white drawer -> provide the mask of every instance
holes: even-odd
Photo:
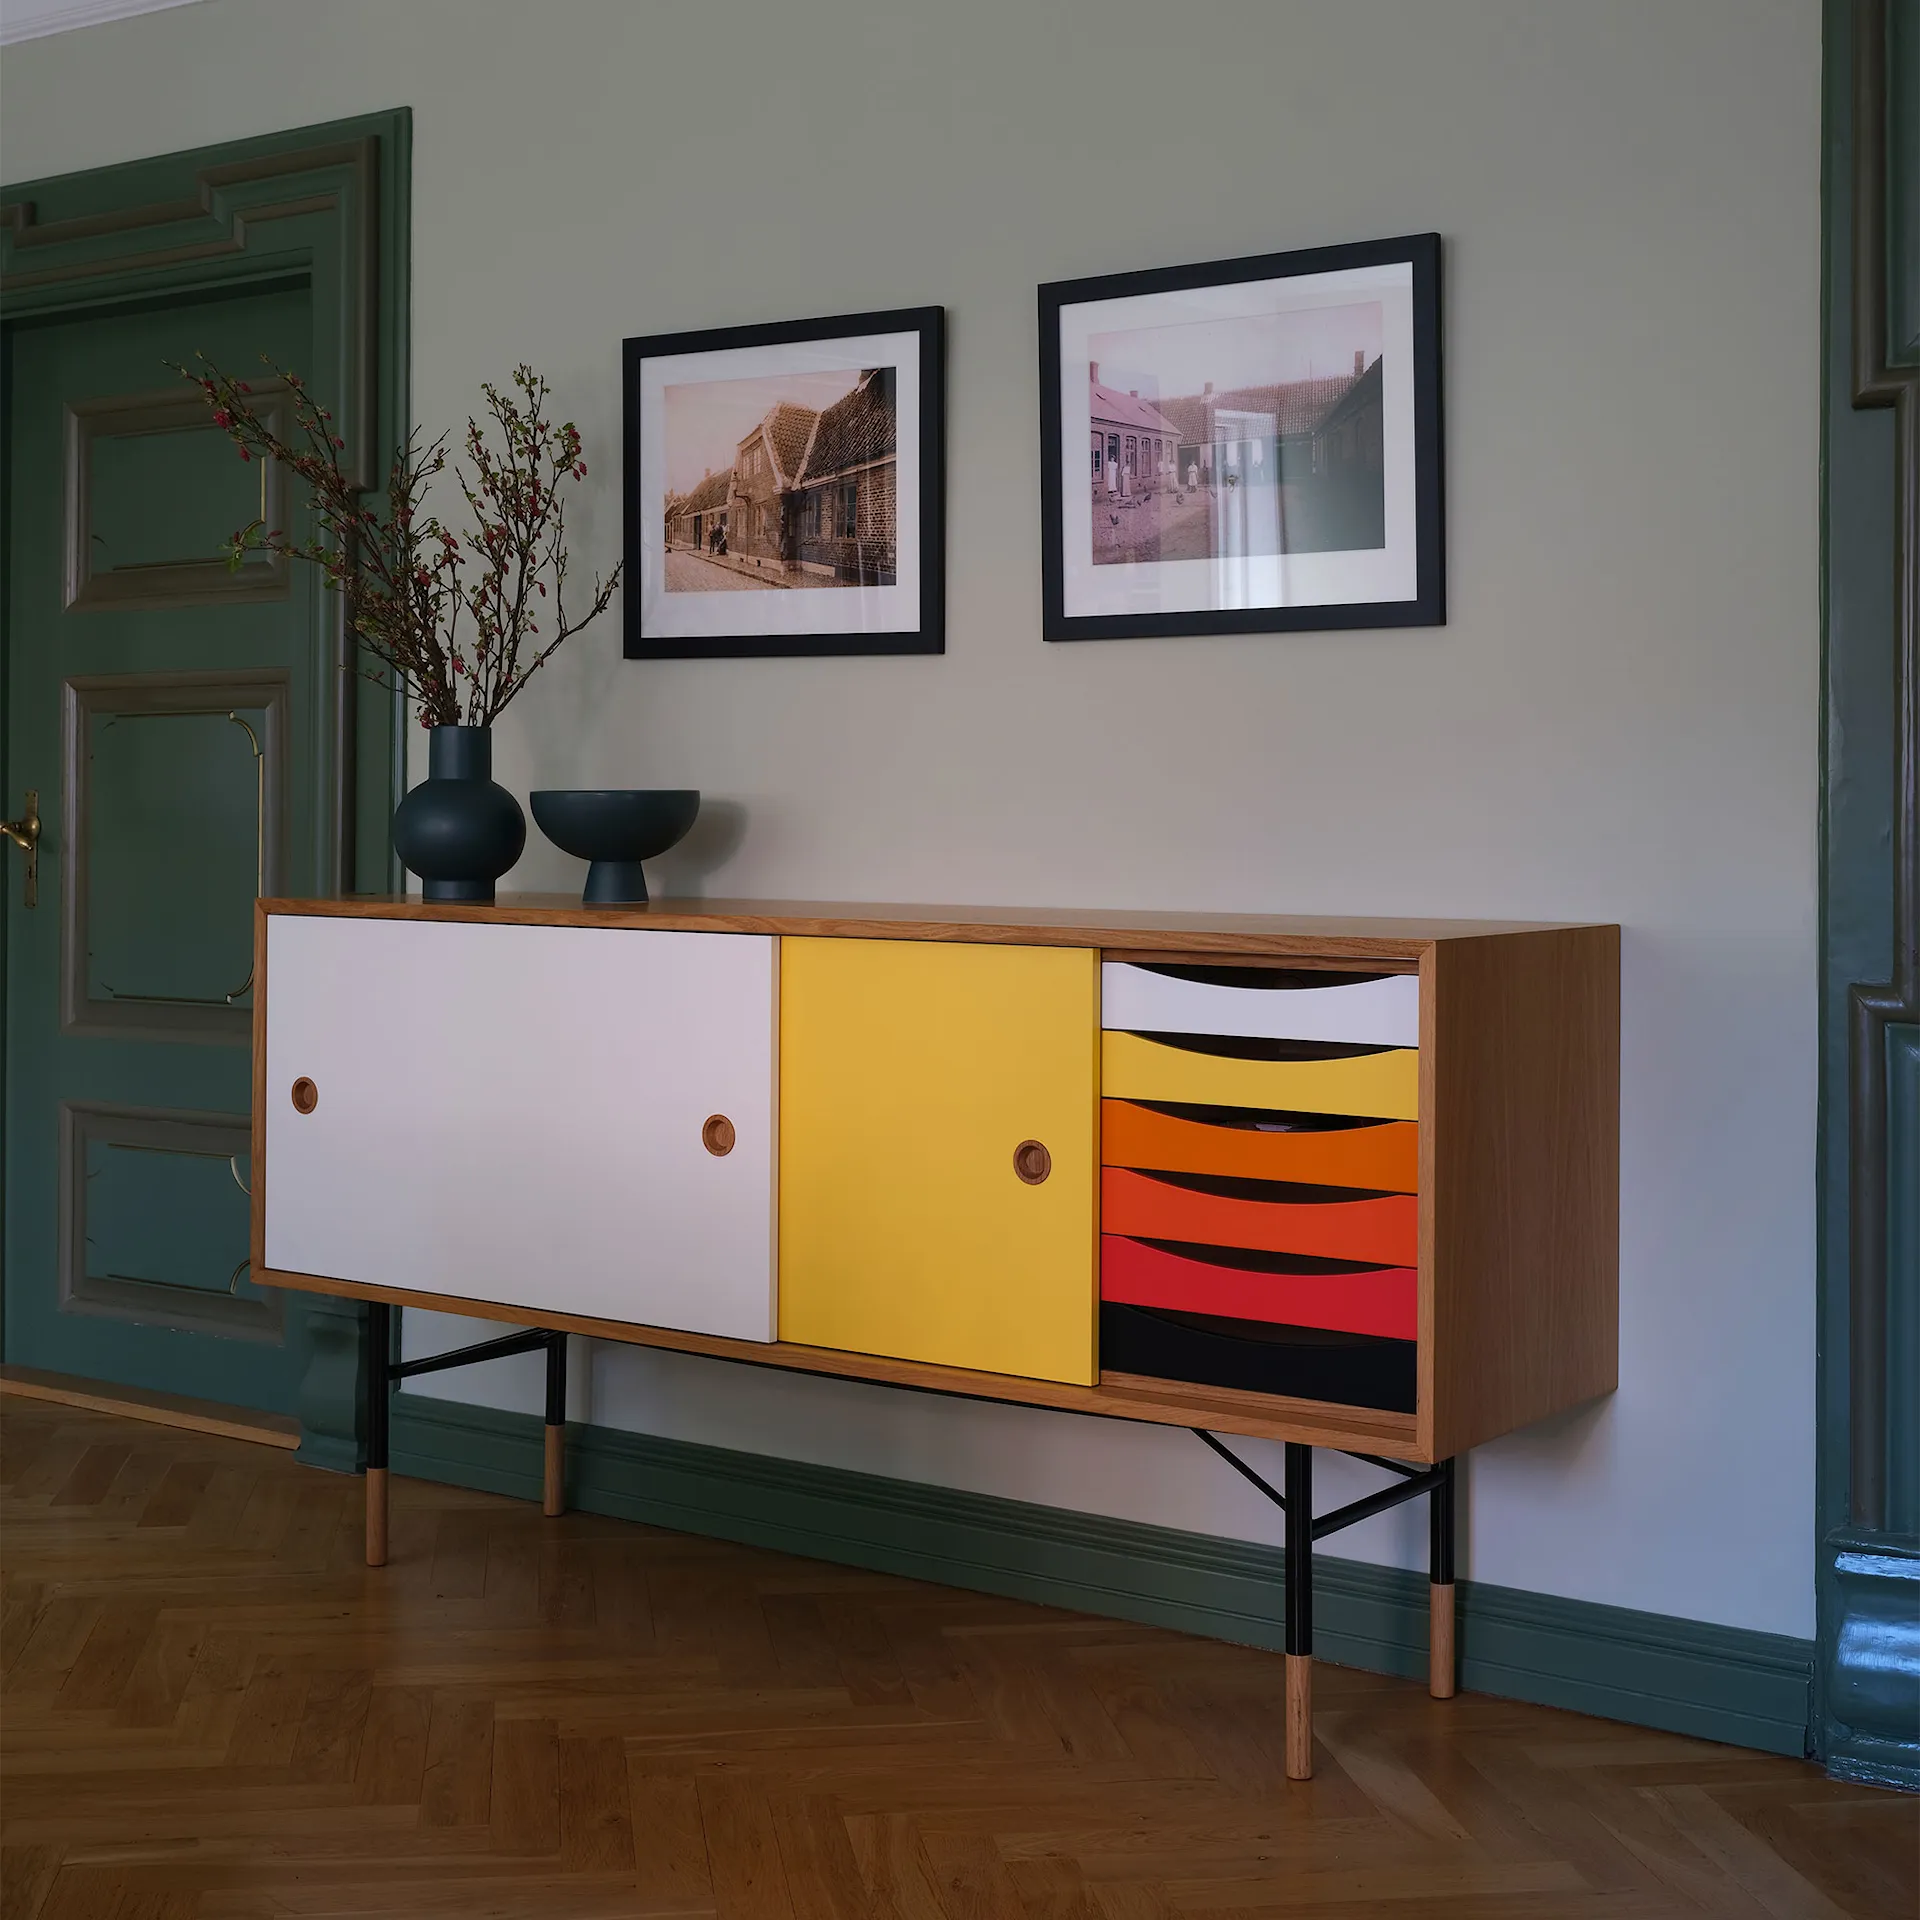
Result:
[[[1416,974],[1358,978],[1333,971],[1284,970],[1247,966],[1156,966],[1109,961],[1102,968],[1102,1025],[1108,1029],[1332,1042],[1360,1046],[1417,1047],[1419,1043],[1419,982]]]

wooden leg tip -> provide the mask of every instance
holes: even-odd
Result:
[[[1312,1778],[1312,1656],[1287,1654],[1286,1663],[1285,1771],[1288,1780],[1306,1780]]]
[[[365,1559],[368,1567],[382,1567],[388,1562],[388,1501],[387,1470],[383,1468],[369,1468],[365,1477]]]
[[[544,1516],[553,1517],[565,1513],[565,1494],[564,1425],[548,1425],[544,1429],[543,1489],[542,1508]]]
[[[1455,1642],[1454,1587],[1452,1583],[1432,1583],[1430,1587],[1430,1644],[1429,1689],[1432,1698],[1450,1699],[1455,1694],[1457,1662]]]

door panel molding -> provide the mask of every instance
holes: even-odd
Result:
[[[69,612],[177,607],[286,599],[290,593],[291,562],[284,554],[256,549],[235,569],[222,557],[168,559],[96,569],[93,508],[94,444],[99,439],[193,432],[219,434],[199,393],[178,389],[79,402],[66,409],[63,609]],[[260,460],[258,519],[268,527],[286,526],[287,487],[278,460]],[[291,425],[289,391],[281,380],[253,382],[256,408],[276,435],[285,440]]]
[[[309,385],[330,394],[344,440],[343,465],[362,488],[383,486],[388,455],[407,432],[406,334],[408,317],[410,114],[403,109],[80,175],[0,187],[0,289],[9,322],[296,276],[312,285],[315,336]],[[383,827],[404,785],[404,699],[398,690],[360,698],[363,670],[373,667],[347,629],[342,596],[316,593],[314,618],[324,623],[323,675],[314,685],[318,760],[329,772],[316,849],[322,892],[392,891],[400,876]]]
[[[49,291],[64,305],[81,282],[164,276],[181,267],[193,267],[192,285],[206,286],[211,263],[243,264],[252,253],[255,233],[271,223],[325,212],[342,226],[344,318],[336,412],[353,429],[343,463],[364,488],[381,478],[376,362],[379,314],[381,200],[379,134],[370,134],[196,168],[190,195],[142,204],[124,204],[108,213],[39,219],[37,201],[24,195],[0,205],[0,288],[13,312],[38,309]]]
[[[60,1311],[103,1316],[179,1331],[276,1344],[285,1338],[285,1296],[277,1291],[262,1291],[251,1297],[236,1291],[245,1278],[245,1260],[228,1276],[210,1272],[206,1289],[117,1274],[89,1273],[88,1150],[100,1146],[226,1162],[230,1168],[245,1162],[251,1146],[248,1116],[63,1100],[59,1107]]]
[[[1887,1524],[1887,1370],[1884,1364],[1890,1284],[1887,1036],[1890,1025],[1920,1020],[1920,740],[1920,471],[1920,365],[1890,351],[1890,288],[1906,277],[1891,271],[1895,236],[1888,223],[1887,177],[1892,150],[1888,114],[1888,54],[1893,11],[1912,15],[1913,1],[1860,0],[1855,16],[1853,223],[1853,406],[1894,410],[1895,578],[1894,712],[1896,765],[1891,824],[1892,962],[1887,978],[1855,982],[1849,990],[1848,1071],[1851,1154],[1849,1246],[1851,1382],[1850,1465],[1852,1519],[1874,1529]]]
[[[286,773],[289,736],[290,686],[285,671],[255,670],[242,673],[199,672],[71,677],[63,683],[61,836],[57,852],[61,877],[61,1032],[70,1035],[247,1045],[251,1035],[251,1004],[240,1004],[252,981],[199,1003],[128,996],[103,998],[93,992],[90,977],[90,830],[92,813],[91,728],[97,716],[215,716],[265,710],[266,725],[254,748],[260,757],[257,885],[264,898],[279,892],[285,868]]]

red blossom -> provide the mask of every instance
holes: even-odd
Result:
[[[364,648],[416,702],[420,724],[489,724],[561,642],[607,609],[620,573],[597,583],[583,618],[570,620],[560,596],[567,570],[560,482],[587,474],[577,427],[569,420],[556,430],[542,410],[547,384],[522,364],[507,390],[485,386],[487,429],[475,418],[466,423],[467,470],[453,469],[475,527],[463,540],[427,510],[427,488],[450,464],[444,439],[425,445],[412,435],[395,455],[383,493],[363,493],[338,466],[344,440],[319,424],[333,416],[305,394],[300,376],[276,369],[290,392],[299,433],[292,446],[237,398],[252,389],[210,367],[204,374],[175,369],[199,387],[216,425],[226,431],[244,460],[271,459],[306,483],[319,533],[299,543],[258,523],[232,537],[234,564],[249,549],[265,548],[317,562],[330,586],[346,594],[348,622]],[[556,632],[546,638],[528,610],[535,598],[556,600]],[[472,621],[472,637],[464,651],[455,638],[461,621]]]

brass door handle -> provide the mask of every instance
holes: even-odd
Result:
[[[26,792],[24,813],[19,819],[0,821],[0,832],[26,853],[23,899],[23,906],[30,909],[37,906],[37,889],[38,843],[41,836],[42,824],[38,809],[38,792],[30,789]]]

